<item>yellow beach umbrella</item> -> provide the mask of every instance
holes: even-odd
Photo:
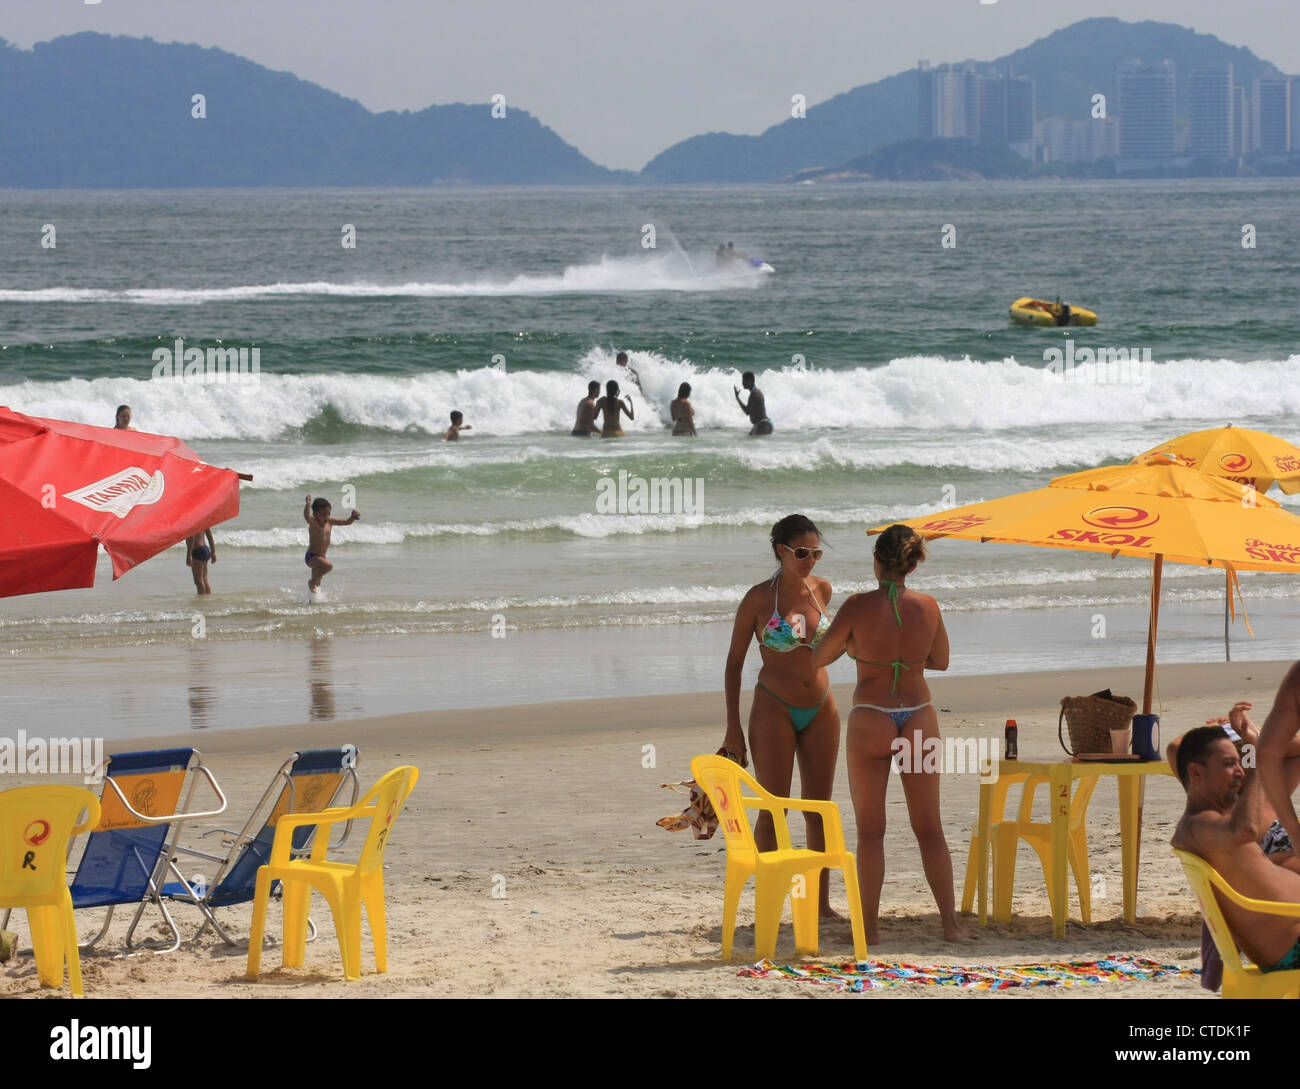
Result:
[[[1266,492],[1275,482],[1286,495],[1300,492],[1300,447],[1269,433],[1229,426],[1185,434],[1154,447],[1133,459],[1132,464],[1155,463],[1162,459],[1205,474],[1219,477]]]
[[[1099,468],[1055,478],[1047,487],[904,521],[928,539],[951,537],[1151,558],[1153,575],[1143,713],[1151,713],[1162,567],[1164,560],[1225,568],[1234,587],[1237,569],[1300,572],[1300,519],[1260,492],[1242,488],[1241,484],[1168,463]],[[884,525],[867,530],[871,534],[883,532]]]

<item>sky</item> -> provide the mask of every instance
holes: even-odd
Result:
[[[710,131],[757,133],[790,117],[792,95],[801,93],[809,106],[855,87],[929,61],[992,60],[1082,19],[1103,16],[1176,23],[1249,49],[1286,72],[1300,73],[1300,0],[794,0],[243,0],[0,0],[0,36],[21,47],[84,30],[218,47],[353,98],[371,110],[412,109],[452,102],[488,102],[498,93],[511,105],[527,110],[594,161],[610,168],[640,169],[650,158],[683,138]]]

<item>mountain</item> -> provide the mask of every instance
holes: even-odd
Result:
[[[643,176],[661,182],[732,182],[777,181],[808,170],[848,163],[869,150],[913,139],[919,134],[917,77],[914,69],[846,92],[807,110],[805,118],[791,118],[754,137],[717,133],[689,138],[660,153],[643,168]],[[1118,115],[1117,73],[1124,62],[1173,60],[1177,67],[1176,92],[1178,113],[1188,113],[1186,72],[1208,64],[1233,63],[1235,81],[1247,85],[1258,76],[1276,73],[1276,69],[1250,52],[1180,26],[1155,22],[1127,23],[1115,18],[1093,18],[1071,25],[991,63],[976,64],[983,74],[1011,68],[1015,75],[1035,78],[1037,116],[1088,117],[1093,94],[1106,94],[1110,114]]]
[[[598,167],[524,110],[507,103],[504,118],[493,118],[490,104],[433,106],[415,113],[371,113],[360,104],[287,73],[278,73],[219,49],[82,32],[36,45],[30,53],[0,39],[0,188],[139,188],[254,186],[418,186],[442,182],[554,184],[590,184],[633,181],[636,175]],[[206,118],[192,117],[192,95],[205,95]]]

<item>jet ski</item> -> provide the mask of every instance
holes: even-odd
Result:
[[[776,270],[767,262],[761,258],[756,258],[734,249],[731,245],[725,246],[719,245],[715,253],[715,262],[717,267],[723,268],[728,266],[734,262],[738,262],[762,273],[772,273]]]

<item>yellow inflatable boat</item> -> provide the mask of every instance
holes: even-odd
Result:
[[[1013,322],[1024,325],[1047,326],[1096,326],[1098,317],[1095,312],[1068,304],[1057,302],[1053,303],[1029,297],[1022,297],[1010,305],[1010,318]]]

